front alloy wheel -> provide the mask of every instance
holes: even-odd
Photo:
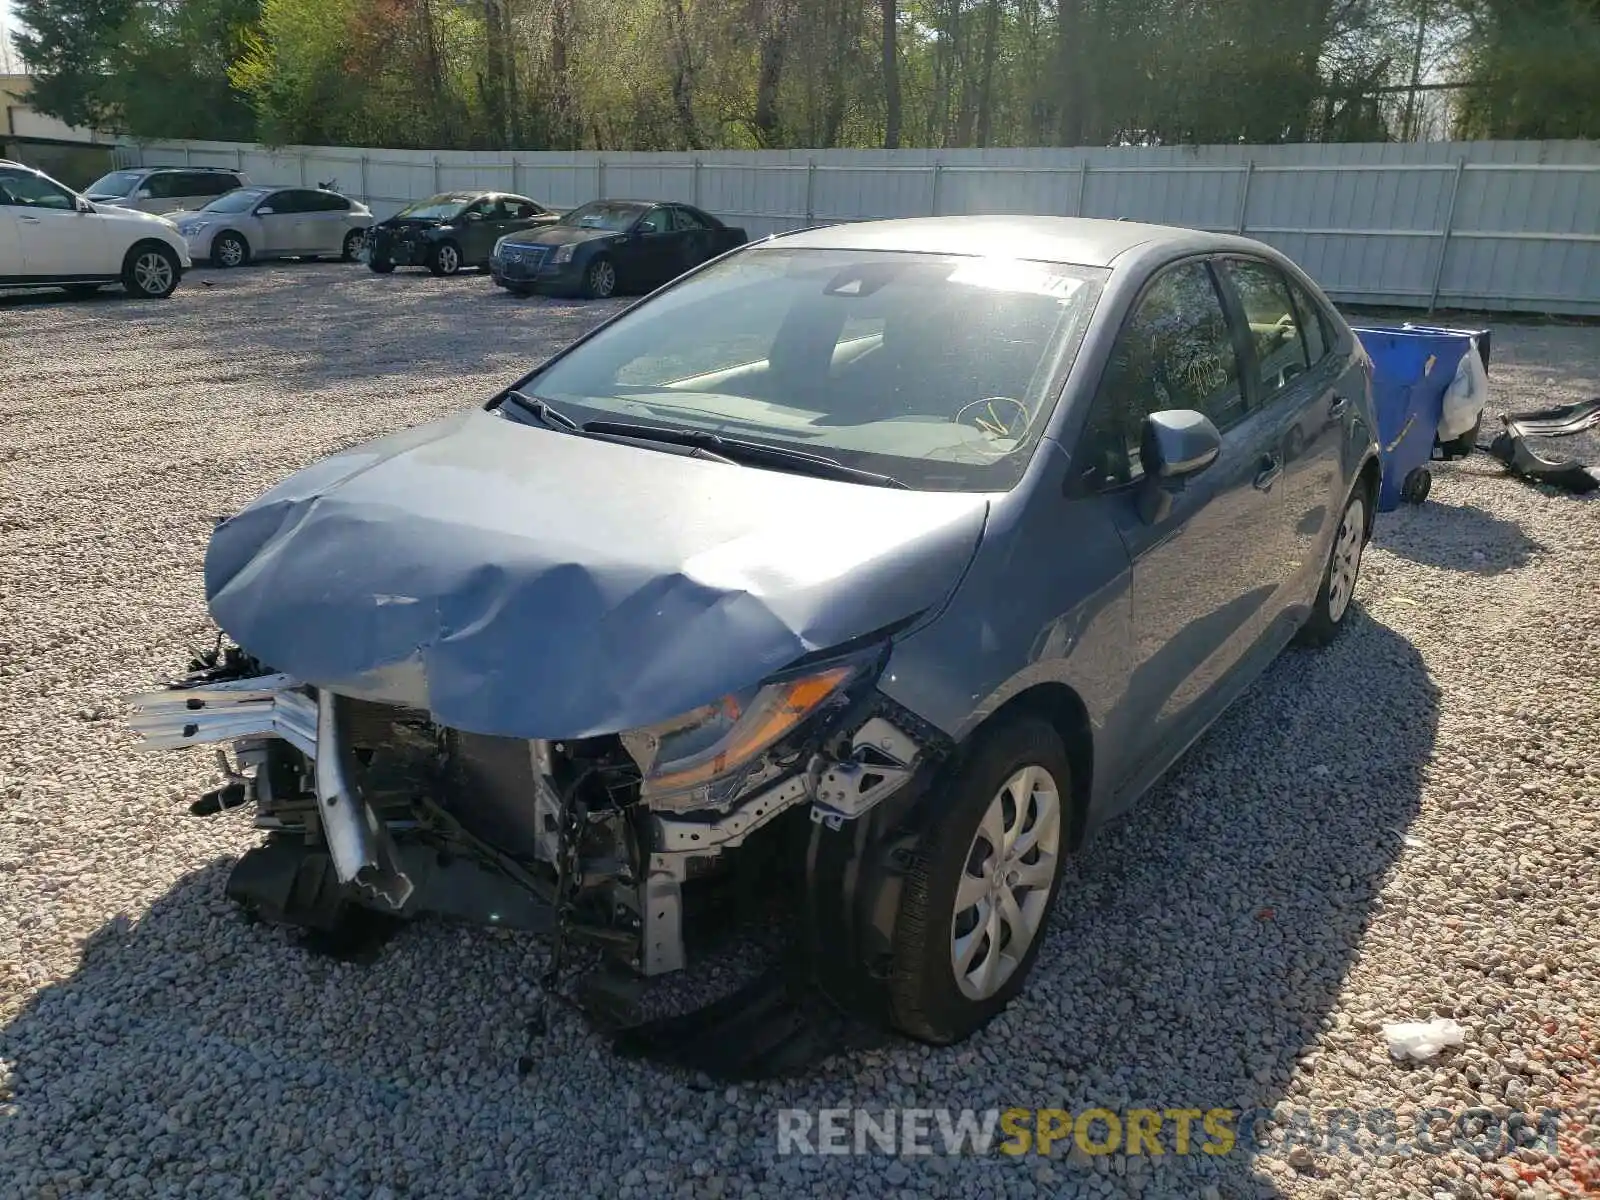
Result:
[[[179,263],[172,251],[164,247],[147,244],[136,248],[130,255],[125,265],[123,281],[129,291],[147,298],[166,298],[176,288],[179,277]]]
[[[222,268],[235,268],[241,266],[248,257],[248,247],[239,235],[230,232],[219,235],[214,242],[212,254],[215,265]]]
[[[601,299],[608,298],[614,293],[616,285],[616,269],[609,258],[599,257],[591,264],[585,274],[585,292],[590,298]]]
[[[452,276],[460,271],[462,262],[460,249],[452,242],[445,241],[435,245],[430,257],[429,266],[432,273],[438,276]]]

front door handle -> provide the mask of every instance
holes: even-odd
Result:
[[[1335,395],[1328,409],[1328,418],[1336,420],[1342,418],[1350,408],[1350,402],[1347,397],[1340,395]]]
[[[1267,454],[1262,456],[1257,473],[1253,481],[1253,486],[1258,490],[1265,492],[1270,490],[1273,484],[1282,473],[1283,469],[1282,461],[1276,454]]]
[[[40,218],[33,216],[23,215],[19,215],[19,219],[21,222],[32,223],[40,223]]]

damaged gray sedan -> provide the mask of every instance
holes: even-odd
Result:
[[[610,970],[646,979],[686,967],[702,912],[781,896],[806,983],[842,1009],[936,1044],[966,1038],[1016,995],[1042,945],[1064,864],[1090,831],[1144,791],[1294,637],[1324,642],[1347,620],[1379,481],[1368,359],[1312,280],[1271,248],[1242,239],[1115,221],[986,217],[874,222],[787,234],[726,254],[614,318],[478,409],[351,448],[290,477],[215,529],[205,565],[206,598],[229,642],[164,690],[138,698],[134,723],[151,749],[231,742],[224,785],[195,803],[200,814],[247,806],[267,838],[236,865],[228,890],[259,915],[311,929],[336,929],[356,913],[437,914],[551,933],[557,962],[568,942],[598,947]]]

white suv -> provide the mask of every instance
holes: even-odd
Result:
[[[169,220],[143,212],[95,204],[33,168],[0,159],[0,287],[62,286],[73,292],[88,294],[107,284],[121,282],[131,294],[159,299],[170,295],[191,263],[186,243]]]

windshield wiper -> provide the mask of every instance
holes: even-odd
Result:
[[[802,451],[739,439],[730,439],[709,430],[661,427],[620,421],[594,420],[583,424],[580,429],[586,433],[694,447],[745,465],[762,466],[825,478],[908,490],[909,485],[890,476],[849,466],[834,459]]]
[[[583,426],[542,399],[522,392],[514,388],[507,390],[502,399],[502,406],[507,402],[513,403],[516,408],[529,414],[547,427],[560,429],[571,432],[583,433]]]

